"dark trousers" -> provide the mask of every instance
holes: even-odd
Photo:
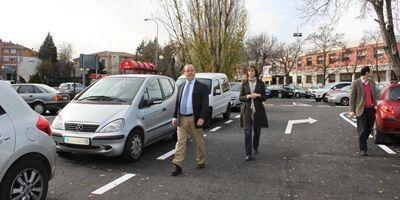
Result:
[[[254,150],[258,150],[260,136],[261,128],[254,128],[253,125],[253,120],[251,120],[251,126],[247,128],[244,128],[245,142],[245,149],[247,157],[252,155],[252,148],[253,146]],[[252,137],[252,132],[254,129],[254,137]],[[253,139],[253,144],[252,142]]]
[[[368,139],[374,125],[375,121],[375,109],[373,108],[365,108],[361,116],[357,117],[357,129],[359,140],[359,145],[360,151],[367,151],[367,139]]]

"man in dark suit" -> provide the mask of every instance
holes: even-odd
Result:
[[[178,86],[178,96],[176,102],[175,110],[172,122],[173,126],[177,126],[177,142],[175,148],[176,152],[175,157],[172,162],[173,167],[172,176],[176,176],[182,173],[182,163],[184,159],[186,151],[186,143],[188,134],[190,134],[194,142],[196,156],[197,168],[201,169],[205,167],[205,158],[206,158],[204,146],[204,139],[202,127],[208,114],[209,98],[208,93],[209,95],[208,87],[195,79],[195,75],[196,71],[194,65],[188,64],[184,66],[183,72],[187,80],[182,84]]]
[[[369,79],[372,75],[368,66],[361,68],[361,77],[353,82],[352,83],[350,91],[349,114],[351,116],[356,116],[357,120],[357,130],[359,139],[360,156],[367,156],[367,140],[372,130],[373,126],[375,122],[375,107],[377,104],[377,96],[376,87],[374,81]]]

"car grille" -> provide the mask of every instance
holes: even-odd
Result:
[[[65,123],[65,130],[80,132],[95,132],[99,125],[92,124],[88,124],[72,123]]]

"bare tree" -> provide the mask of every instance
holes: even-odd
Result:
[[[56,72],[59,76],[66,77],[70,77],[72,73],[73,65],[72,55],[73,53],[73,48],[71,44],[66,44],[64,43],[60,45],[58,53],[58,60],[56,64],[56,68],[57,68]]]
[[[275,60],[276,60],[276,63],[283,69],[280,71],[283,71],[285,75],[286,79],[285,78],[286,82],[283,84],[288,84],[289,76],[290,72],[293,70],[296,65],[297,58],[298,58],[301,52],[301,50],[300,45],[296,42],[294,43],[287,44],[285,43],[281,44],[279,48],[279,53]]]
[[[378,45],[381,43],[382,39],[382,35],[380,31],[378,30],[374,30],[376,31],[365,31],[364,34],[363,40],[366,41],[371,41],[373,44],[372,48],[373,52],[373,59],[370,58],[372,57],[368,57],[367,61],[372,65],[373,65],[373,70],[375,73],[377,77],[377,81],[381,83],[381,79],[379,74],[380,68],[379,63],[380,57],[378,56],[384,56],[381,54],[379,54],[379,51],[381,47]]]
[[[351,6],[358,5],[361,11],[360,16],[365,17],[375,12],[376,18],[374,19],[378,24],[384,43],[384,49],[389,58],[389,62],[396,74],[396,78],[400,76],[400,58],[394,31],[394,25],[400,20],[397,16],[399,15],[398,5],[398,1],[390,0],[301,0],[302,4],[300,5],[299,10],[303,18],[308,21],[319,16],[330,16],[333,22],[336,22]]]
[[[248,62],[253,61],[255,62],[255,64],[260,72],[262,71],[262,67],[266,65],[267,59],[271,60],[277,56],[278,50],[278,41],[276,37],[272,36],[268,36],[267,34],[263,33],[258,35],[250,37],[246,40],[245,45],[245,50],[246,48]]]
[[[309,41],[316,51],[319,52],[323,59],[322,66],[318,65],[316,70],[322,69],[323,81],[323,85],[325,85],[325,83],[328,77],[327,71],[329,67],[330,63],[328,58],[328,54],[334,49],[343,46],[343,34],[335,33],[333,28],[327,25],[326,25],[319,27],[317,31],[308,36],[306,40]]]
[[[169,33],[171,40],[176,41],[179,59],[184,63],[190,62],[200,67],[202,71],[224,72],[229,74],[235,71],[237,65],[240,61],[244,35],[247,27],[247,12],[244,6],[244,0],[218,0],[214,1],[208,0],[159,0],[164,16],[162,21]]]

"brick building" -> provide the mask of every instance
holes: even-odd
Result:
[[[361,44],[348,44],[346,48],[342,48],[333,50],[328,53],[325,58],[325,61],[327,65],[327,77],[324,81],[323,72],[324,55],[320,52],[308,52],[303,54],[299,57],[297,69],[293,70],[290,75],[293,79],[293,83],[306,87],[313,85],[323,84],[323,82],[327,83],[345,81],[351,81],[360,76],[359,74],[360,70],[363,66],[370,66],[374,74],[374,79],[377,80],[379,76],[380,81],[388,81],[394,78],[394,73],[389,65],[389,60],[383,48],[383,43],[368,42],[368,43],[360,45]],[[397,46],[400,50],[400,42],[398,42]]]

